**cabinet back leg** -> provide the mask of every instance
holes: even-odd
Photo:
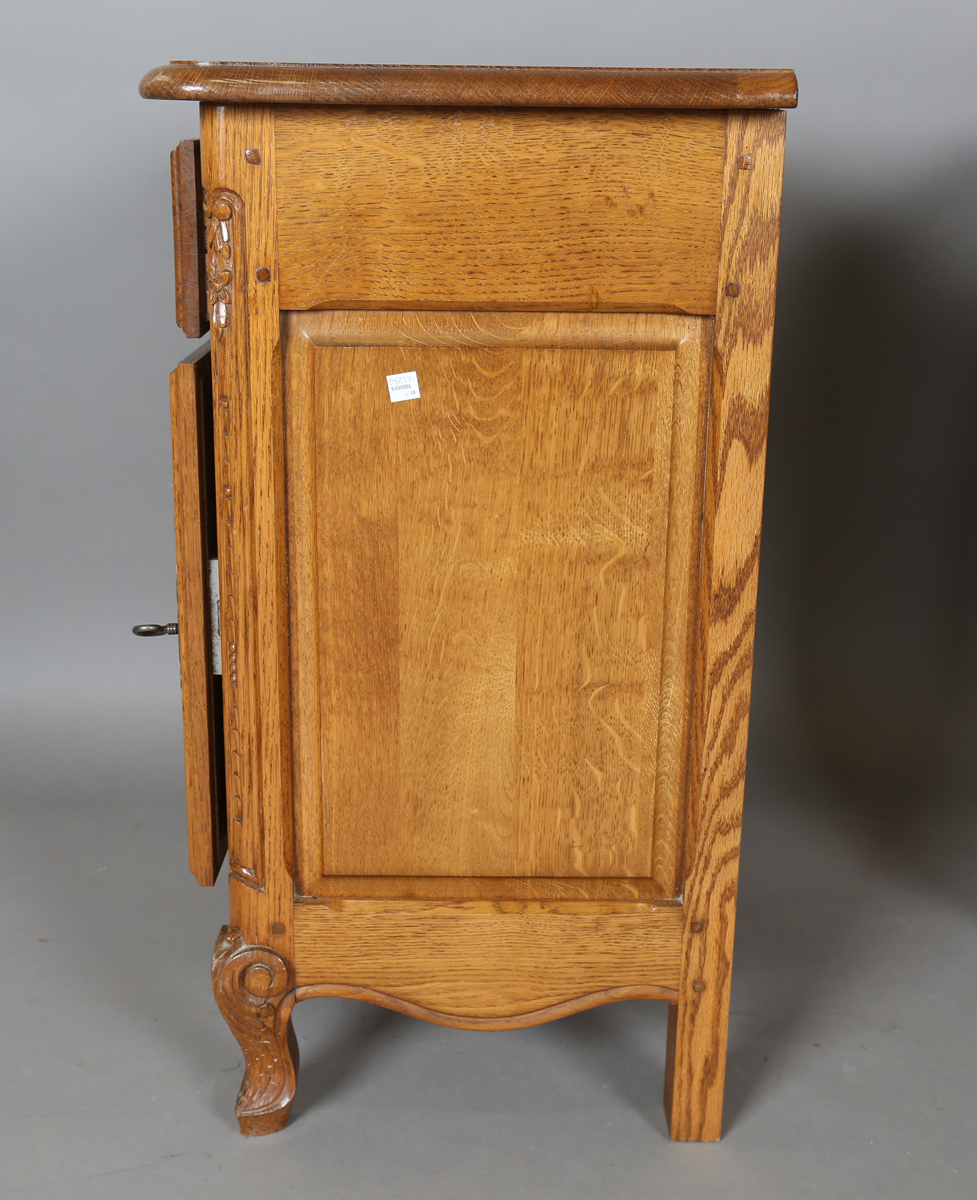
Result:
[[[664,1097],[664,1104],[672,1141],[715,1142],[721,1138],[727,1034],[726,1009],[716,1013],[713,1005],[702,1003],[702,996],[696,994],[691,998],[669,1006]],[[718,1007],[722,1009],[722,997]]]
[[[218,1006],[241,1047],[245,1058],[245,1072],[236,1106],[236,1113],[242,1134],[254,1136],[275,1132],[287,1125],[294,1096],[298,1066],[298,1048],[291,1021],[295,998],[291,966],[278,952],[267,946],[246,945],[241,930],[224,925],[217,940],[212,967],[212,982]]]

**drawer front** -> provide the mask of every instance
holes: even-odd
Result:
[[[654,311],[707,315],[715,312],[726,123],[726,112],[700,112],[516,109],[281,108],[275,114],[280,305],[284,309],[375,308]]]
[[[170,153],[174,240],[176,318],[177,324],[189,338],[199,338],[208,332],[207,293],[204,265],[203,207],[200,165],[200,143],[195,140],[184,140]]]

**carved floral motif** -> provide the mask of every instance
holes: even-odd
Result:
[[[244,864],[232,857],[229,865],[232,876],[237,878],[241,882],[250,887],[257,890],[261,890],[261,883],[256,870]]]
[[[217,342],[221,340],[230,320],[231,292],[233,281],[233,242],[234,218],[243,204],[237,195],[223,188],[204,193],[204,214],[207,224],[207,257],[208,301],[212,335]]]
[[[291,967],[280,954],[267,946],[246,945],[241,930],[224,925],[216,942],[212,970],[214,994],[221,1012],[242,1048],[245,1060],[245,1072],[236,1106],[236,1114],[243,1134],[254,1135],[275,1132],[287,1123],[295,1091],[298,1050],[291,1024],[291,1011],[294,1001]]]

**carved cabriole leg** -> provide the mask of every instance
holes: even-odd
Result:
[[[291,967],[281,955],[269,947],[245,945],[240,929],[224,925],[216,942],[212,968],[214,994],[221,1012],[241,1046],[245,1059],[245,1073],[236,1105],[236,1113],[242,1134],[261,1135],[278,1131],[287,1124],[295,1091],[298,1062],[298,1048],[291,1022],[291,1013],[295,999]]]

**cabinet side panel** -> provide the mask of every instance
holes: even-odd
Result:
[[[702,314],[714,312],[721,209],[724,119],[723,113],[532,109],[284,108],[276,110],[281,305],[285,309],[356,308],[654,311]]]

